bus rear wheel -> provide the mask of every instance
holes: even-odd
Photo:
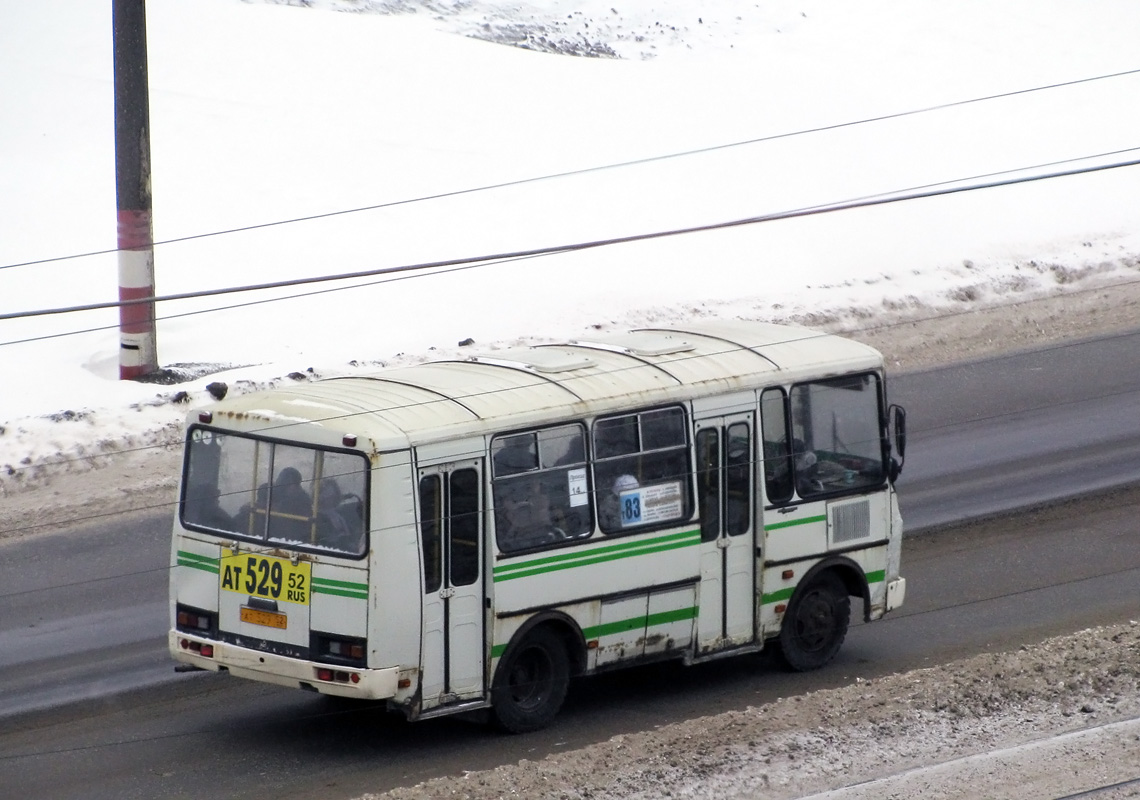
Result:
[[[785,615],[778,640],[778,653],[784,664],[795,671],[808,671],[818,669],[830,662],[838,652],[846,636],[850,619],[850,600],[844,583],[833,573],[827,571],[796,592]]]
[[[492,688],[492,715],[497,728],[512,733],[523,733],[543,728],[551,722],[561,707],[568,691],[570,668],[565,644],[556,634],[547,628],[540,627],[530,632],[510,649],[498,666]]]

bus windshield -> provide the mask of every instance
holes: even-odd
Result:
[[[189,433],[180,510],[181,522],[187,527],[288,547],[362,556],[366,550],[365,526],[367,461],[361,454],[280,443],[195,426]]]

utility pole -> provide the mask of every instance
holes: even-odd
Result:
[[[155,317],[155,297],[149,128],[149,104],[145,12],[144,0],[112,0],[114,68],[116,186],[117,197],[119,302],[151,298],[150,302],[120,306],[120,380],[134,380],[158,369]]]

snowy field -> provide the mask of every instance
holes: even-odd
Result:
[[[1140,6],[1129,0],[967,0],[951,5],[924,0],[615,3],[575,0],[504,3],[451,0],[315,0],[288,4],[231,0],[147,0],[157,281],[158,295],[462,259],[726,223],[860,199],[895,196],[1129,161],[1140,157],[1140,65],[1134,53]],[[175,440],[185,406],[169,402],[179,392],[204,403],[206,382],[222,379],[236,390],[301,376],[327,375],[458,353],[460,340],[485,348],[699,316],[883,325],[906,315],[964,309],[1140,278],[1140,168],[1133,166],[1084,175],[538,257],[159,304],[159,363],[223,370],[175,387],[118,382],[116,311],[0,319],[0,495],[16,492],[53,459],[81,466],[88,457]],[[110,3],[54,0],[0,5],[0,198],[0,315],[108,301],[117,298]]]
[[[782,698],[775,702],[622,735],[583,748],[429,781],[363,797],[359,800],[501,800],[512,797],[533,800],[945,800],[1058,800],[1103,787],[1116,787],[1094,795],[1100,800],[1140,799],[1140,622],[1135,621],[1060,636],[1010,652],[991,652],[937,666]]]

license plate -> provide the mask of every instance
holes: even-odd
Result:
[[[219,572],[220,589],[249,596],[307,606],[310,602],[312,563],[307,561],[299,561],[296,565],[287,559],[249,553],[235,553],[228,549],[223,549]]]
[[[240,617],[241,621],[254,624],[281,629],[283,630],[287,628],[287,618],[285,614],[261,610],[248,607],[240,607]]]

